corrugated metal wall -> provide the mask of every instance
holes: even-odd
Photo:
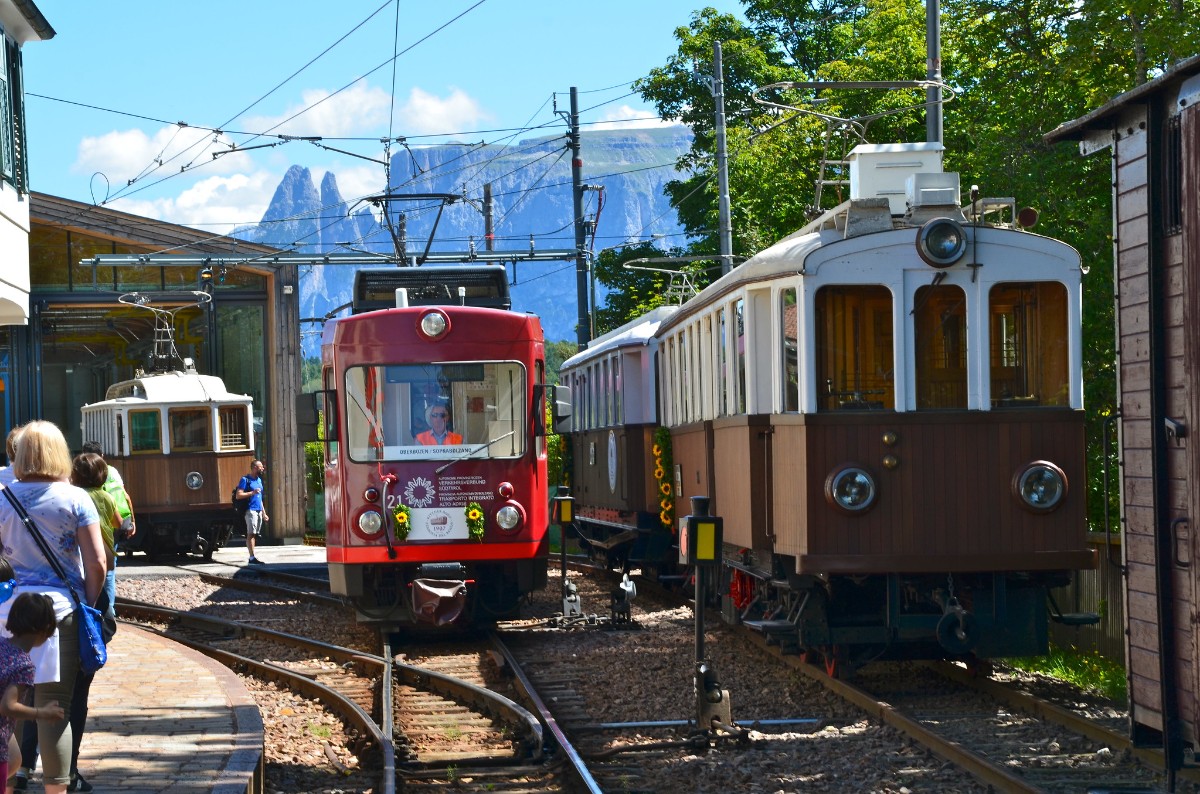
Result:
[[[1073,627],[1051,622],[1050,639],[1057,648],[1068,649],[1073,648],[1083,653],[1094,652],[1118,664],[1125,665],[1125,625],[1120,536],[1114,535],[1107,544],[1101,535],[1094,533],[1088,540],[1097,550],[1098,566],[1095,570],[1077,571],[1071,586],[1052,591],[1052,595],[1062,612],[1077,612],[1100,611],[1101,623],[1091,626]]]

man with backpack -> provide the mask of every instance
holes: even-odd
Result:
[[[262,493],[263,489],[262,475],[265,471],[265,466],[260,460],[254,460],[251,465],[250,472],[241,478],[234,493],[234,500],[248,500],[244,516],[246,531],[246,540],[249,557],[248,563],[252,565],[264,564],[255,555],[256,538],[260,535],[263,523],[270,520],[264,508]]]

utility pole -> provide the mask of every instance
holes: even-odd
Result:
[[[732,235],[728,183],[726,133],[723,88],[722,47],[720,41],[713,41],[713,68],[712,91],[715,107],[715,125],[718,177],[719,203],[719,246],[722,276],[728,273],[732,270]],[[938,0],[926,0],[933,3]]]
[[[938,84],[926,88],[927,141],[940,143],[943,139],[943,131],[942,98],[940,85],[942,80],[940,50],[940,0],[926,0],[927,38],[927,79]]]
[[[588,285],[588,263],[585,250],[586,234],[583,205],[582,159],[580,153],[580,135],[578,115],[578,92],[576,87],[570,87],[569,139],[572,156],[572,180],[576,257],[577,293],[578,316],[577,323],[577,344],[581,351],[591,339]]]
[[[492,200],[492,186],[490,182],[483,185],[483,211],[485,230],[485,251],[494,251],[493,207]]]
[[[407,267],[409,263],[407,252],[407,214],[402,212],[398,214],[398,233],[397,252],[402,267]],[[385,212],[388,211],[385,204]]]

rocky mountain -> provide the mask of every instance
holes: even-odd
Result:
[[[391,230],[383,224],[383,205],[345,201],[332,173],[324,173],[318,190],[308,169],[293,165],[280,183],[260,224],[236,231],[239,237],[304,253],[364,251],[392,255],[401,239],[409,256],[420,255],[428,245],[432,252],[484,251],[483,185],[491,183],[495,251],[574,250],[571,160],[565,134],[511,142],[507,145],[453,144],[398,150],[391,159],[391,194],[412,197],[389,202]],[[683,127],[584,132],[581,137],[584,183],[604,188],[585,192],[585,216],[596,224],[594,251],[624,242],[650,239],[652,235],[668,235],[672,245],[682,243],[676,214],[663,193],[663,185],[675,176],[674,163],[690,145],[690,133]],[[539,314],[548,340],[574,340],[577,317],[574,257],[552,261],[507,263],[515,309]],[[301,317],[321,317],[351,300],[353,267],[317,265],[302,269],[300,287]],[[302,329],[306,354],[314,353],[320,336],[311,324]],[[457,199],[447,205],[431,194],[451,194]]]

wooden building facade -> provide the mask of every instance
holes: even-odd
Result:
[[[255,454],[268,464],[266,504],[272,520],[263,528],[267,542],[300,542],[304,536],[306,499],[303,446],[298,440],[294,405],[300,389],[301,359],[297,264],[276,261],[277,249],[50,195],[31,192],[28,202],[31,224],[28,249],[30,283],[29,324],[0,327],[0,403],[3,407],[3,431],[33,419],[47,419],[61,427],[73,451],[89,440],[82,437],[80,406],[103,400],[107,386],[133,377],[137,368],[146,368],[156,339],[153,313],[117,301],[123,293],[137,292],[151,297],[155,306],[178,309],[172,326],[179,356],[192,359],[200,373],[221,377],[229,390],[254,399]],[[239,264],[210,269],[212,301],[204,307],[189,306],[202,283],[201,268],[195,264],[91,265],[97,255],[156,255],[156,264],[172,255],[222,258]]]
[[[1048,141],[1078,141],[1083,155],[1111,152],[1113,181],[1120,460],[1126,637],[1132,737],[1141,745],[1164,747],[1171,771],[1184,766],[1187,746],[1197,750],[1200,732],[1200,631],[1196,630],[1200,592],[1200,445],[1196,437],[1200,408],[1200,200],[1200,60],[1199,56],[1180,62],[1158,78],[1116,98],[1087,116],[1064,124],[1046,136]]]

